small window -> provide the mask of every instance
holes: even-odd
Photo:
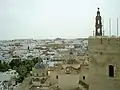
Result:
[[[85,76],[83,76],[83,80],[85,80]]]
[[[48,75],[48,71],[47,70],[46,75]]]
[[[114,77],[114,66],[113,65],[109,65],[109,77]]]
[[[58,79],[58,75],[56,75],[56,79]]]
[[[98,20],[98,24],[100,24],[100,20]]]
[[[100,28],[98,28],[97,33],[100,34]]]
[[[45,76],[44,72],[43,74],[42,72],[42,76]]]
[[[89,62],[89,57],[87,59]]]
[[[100,52],[100,55],[102,55],[102,52]]]
[[[40,76],[38,74],[37,72],[37,76]]]

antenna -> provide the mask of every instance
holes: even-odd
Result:
[[[111,36],[111,17],[109,20],[109,36]]]
[[[93,37],[94,35],[94,30],[93,32]]]
[[[119,29],[118,26],[118,17],[117,20],[117,37],[119,32],[118,29]]]
[[[104,35],[104,18],[103,20],[103,37]]]
[[[103,29],[103,35],[104,37],[105,35],[104,32],[105,33]]]

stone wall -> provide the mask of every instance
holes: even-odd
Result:
[[[79,86],[78,82],[79,84],[79,75],[75,74],[77,75],[66,74],[62,74],[60,75],[59,76],[58,80],[58,84],[60,88],[60,89],[65,90],[71,90],[69,89],[73,90]]]
[[[102,37],[99,36],[95,37],[89,37],[88,42],[89,58],[90,56],[89,67],[90,68],[88,82],[90,86],[89,90],[120,90],[120,37]],[[114,77],[110,77],[109,74],[109,65],[113,65],[114,69]]]

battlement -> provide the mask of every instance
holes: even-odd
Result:
[[[88,39],[88,45],[89,51],[95,52],[96,50],[96,52],[99,51],[99,52],[102,51],[100,52],[111,53],[120,53],[120,37],[110,36],[112,37],[104,36],[90,36]]]
[[[114,36],[110,37],[106,36],[92,36],[88,38],[88,43],[91,47],[91,45],[94,46],[98,45],[102,45],[105,46],[103,45],[113,46],[120,45],[120,37],[116,37]]]

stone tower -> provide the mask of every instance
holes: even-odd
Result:
[[[90,36],[88,39],[88,43],[89,59],[90,57],[89,62],[89,73],[88,78],[89,90],[120,90],[120,37],[114,37],[102,36],[102,31],[100,34],[96,33],[96,36]],[[101,22],[100,20],[99,28],[103,27],[101,26]],[[99,15],[99,12],[98,13]]]
[[[102,17],[101,19],[99,8],[98,9],[96,19],[95,29],[96,27],[95,31],[95,35],[98,36],[102,36],[102,21],[101,23]]]

